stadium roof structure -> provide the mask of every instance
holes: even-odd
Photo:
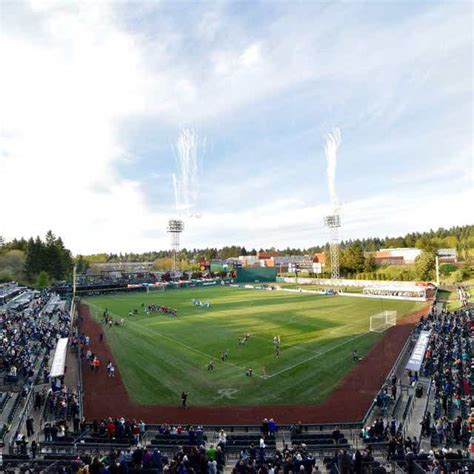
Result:
[[[60,338],[57,343],[52,363],[51,367],[50,376],[51,378],[63,376],[65,372],[65,365],[67,348],[68,338]]]
[[[402,284],[404,285],[396,284],[388,284],[386,285],[368,286],[364,287],[364,290],[384,291],[389,292],[401,292],[399,291],[408,292],[414,292],[424,295],[426,290],[424,286],[413,284]]]

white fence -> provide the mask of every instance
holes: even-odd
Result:
[[[311,284],[325,286],[362,287],[370,286],[375,287],[379,287],[387,286],[387,283],[394,286],[399,286],[402,291],[405,288],[412,287],[416,283],[412,281],[392,281],[370,280],[340,279],[335,280],[333,279],[305,278],[285,277],[277,277],[277,282],[304,284]]]

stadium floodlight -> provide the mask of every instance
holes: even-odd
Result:
[[[324,224],[329,230],[330,257],[331,263],[331,279],[339,279],[340,276],[339,271],[339,244],[338,229],[341,225],[341,220],[339,214],[332,214],[324,218]]]
[[[171,219],[168,223],[167,232],[171,234],[171,244],[173,255],[173,272],[175,272],[177,265],[177,253],[179,252],[180,244],[180,235],[184,230],[184,222],[180,220]]]
[[[340,227],[341,225],[340,220],[340,216],[338,215],[329,215],[324,218],[324,223],[326,227],[331,228],[336,227]]]

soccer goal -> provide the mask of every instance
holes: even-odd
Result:
[[[370,332],[383,332],[389,328],[396,325],[397,317],[397,311],[384,311],[370,317]]]

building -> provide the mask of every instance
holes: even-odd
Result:
[[[380,266],[401,265],[405,265],[404,256],[396,256],[392,255],[388,252],[382,251],[378,251],[376,252],[367,252],[365,255],[367,256],[372,255],[374,258],[376,264]]]
[[[417,248],[388,248],[373,252],[365,252],[365,257],[373,256],[376,264],[381,266],[398,265],[409,265],[413,264],[417,256],[421,255],[421,250]]]
[[[278,252],[274,251],[264,251],[260,252],[257,252],[257,258],[260,259],[267,260],[271,258],[278,257],[280,254]]]
[[[388,248],[373,252],[365,252],[365,257],[372,255],[374,258],[376,264],[381,266],[398,265],[410,265],[414,263],[416,258],[421,254],[422,250],[417,248]],[[457,253],[455,248],[444,248],[438,250],[439,261],[442,263],[457,263]]]
[[[153,262],[110,262],[106,263],[95,263],[91,264],[93,271],[98,272],[139,272],[148,271],[152,270],[153,266]]]
[[[457,252],[455,248],[443,248],[438,250],[438,255],[440,264],[441,263],[456,263],[457,261]]]
[[[326,262],[326,256],[324,252],[318,252],[320,253],[315,253],[313,256],[313,262],[321,264],[321,266],[324,266]]]

